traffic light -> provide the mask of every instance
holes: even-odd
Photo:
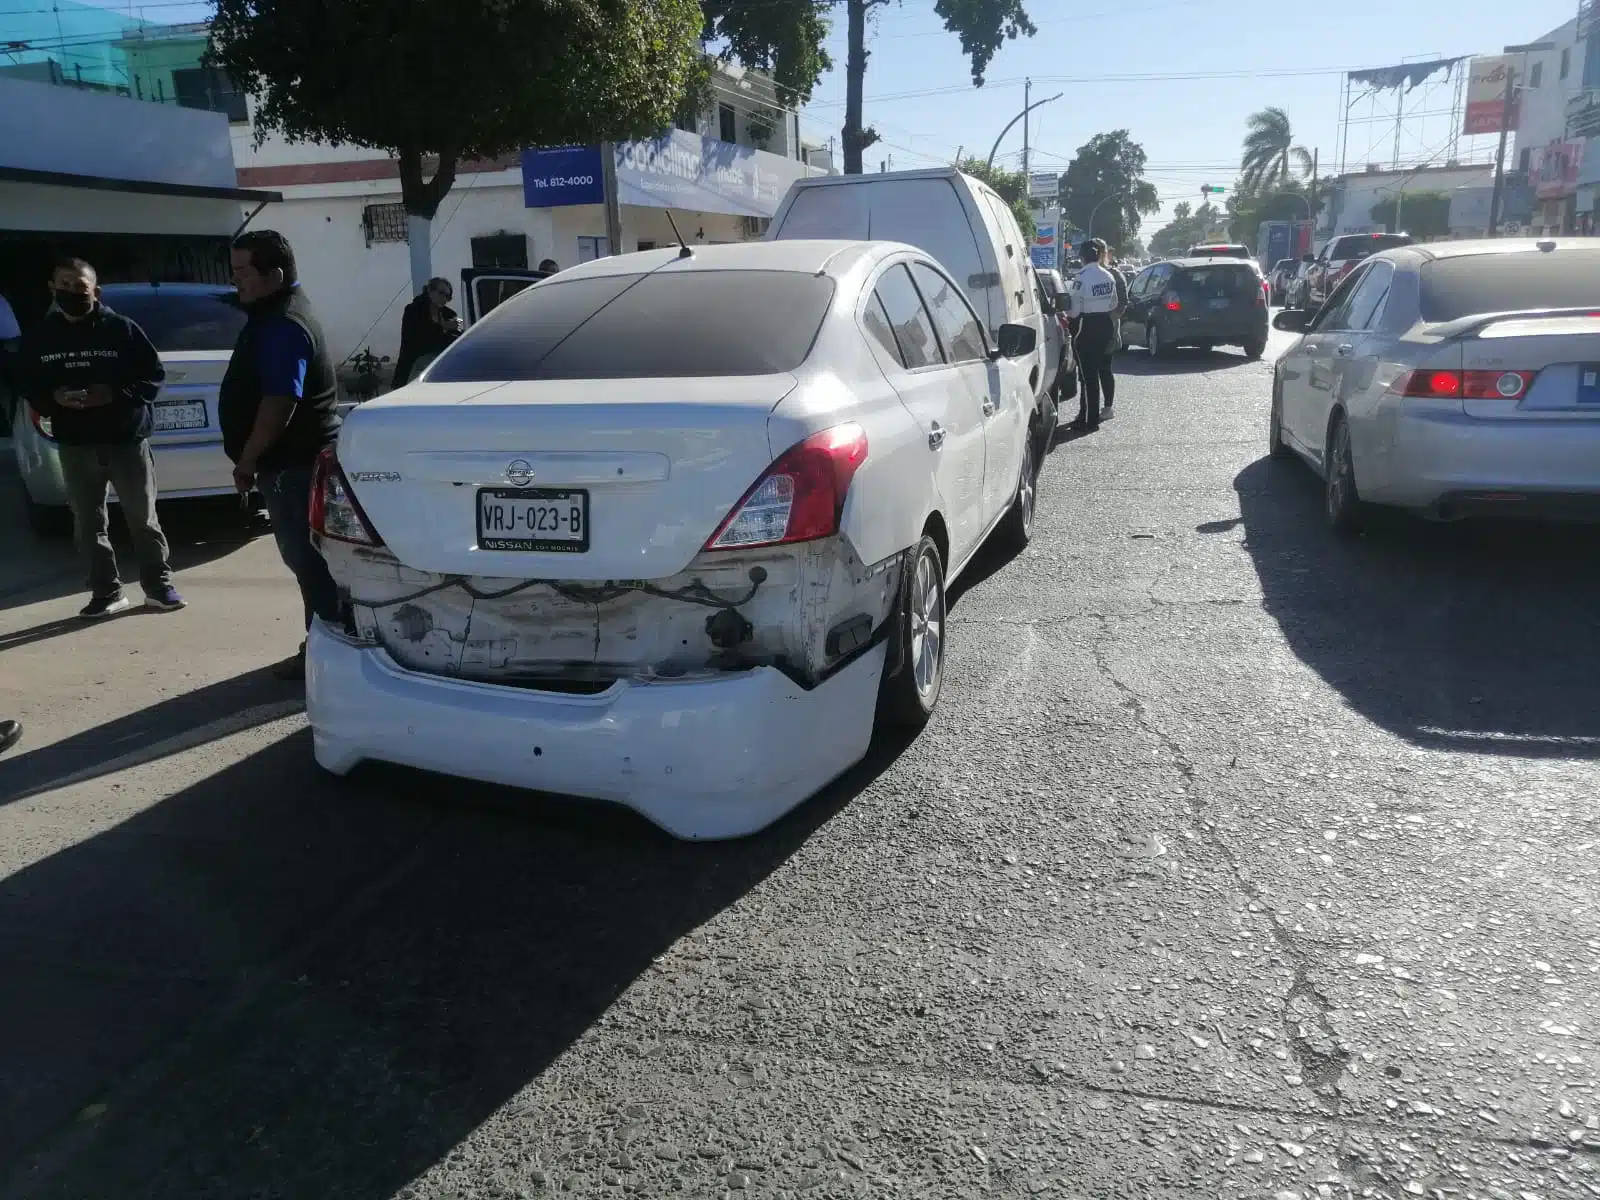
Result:
[[[1209,185],[1202,185],[1200,191],[1203,196],[1226,194],[1226,187]]]

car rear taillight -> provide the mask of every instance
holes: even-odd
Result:
[[[1270,285],[1264,278],[1261,282],[1261,288],[1255,302],[1257,307],[1265,307],[1269,304],[1270,298]]]
[[[333,447],[327,447],[318,455],[312,477],[309,512],[309,524],[312,532],[328,538],[353,544],[377,547],[384,545],[359,505],[337,460]]]
[[[1442,370],[1414,370],[1400,375],[1389,388],[1389,392],[1406,397],[1448,399],[1495,399],[1516,400],[1524,396],[1538,373],[1533,371],[1470,370],[1466,371]]]
[[[43,415],[29,405],[29,411],[33,426],[40,436],[54,442],[53,426],[50,418]]]
[[[807,541],[836,534],[852,477],[869,454],[865,431],[856,423],[848,423],[814,434],[786,450],[755,482],[706,543],[706,550],[731,550]]]
[[[1176,312],[1181,311],[1182,307],[1181,300],[1175,292],[1169,291],[1162,298],[1163,303],[1166,310],[1172,312]]]

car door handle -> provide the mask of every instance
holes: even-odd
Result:
[[[986,418],[994,415],[999,410],[999,404],[993,398],[987,397],[983,400],[982,409],[983,414]]]
[[[1353,345],[1349,343],[1343,343],[1336,346],[1335,353],[1341,357],[1349,357],[1353,352]]]
[[[935,421],[931,426],[927,439],[930,450],[936,451],[942,448],[947,432]]]

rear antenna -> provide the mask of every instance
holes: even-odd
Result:
[[[671,214],[670,209],[663,209],[669,223],[680,246],[680,252],[678,256],[680,259],[693,257],[693,251],[685,242]]]

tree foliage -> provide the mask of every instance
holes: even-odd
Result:
[[[968,158],[957,164],[962,171],[988,184],[1010,207],[1024,234],[1031,242],[1038,230],[1028,202],[1026,176],[1020,171],[1011,171],[987,165],[983,159]]]
[[[209,57],[255,97],[257,137],[276,131],[293,141],[348,143],[390,151],[398,161],[406,210],[431,219],[463,160],[493,158],[525,147],[653,135],[668,124],[701,59],[702,10],[697,0],[217,0]]]
[[[1138,232],[1144,216],[1160,210],[1157,189],[1143,178],[1147,156],[1141,145],[1131,140],[1126,128],[1096,135],[1078,149],[1059,183],[1064,223],[1103,239],[1120,254]]]
[[[1222,216],[1221,211],[1208,202],[1195,209],[1187,202],[1180,202],[1174,206],[1172,220],[1150,238],[1149,248],[1151,254],[1160,257],[1172,257],[1180,255],[1190,246],[1202,241],[1214,222]]]
[[[1290,181],[1263,191],[1250,190],[1241,179],[1229,198],[1230,234],[1233,240],[1253,249],[1257,244],[1261,225],[1267,221],[1280,220],[1305,221],[1312,203],[1306,186],[1296,181]]]
[[[957,36],[970,64],[974,86],[982,86],[988,65],[1005,41],[1036,34],[1037,30],[1027,14],[1022,0],[935,0],[933,8],[947,30]],[[865,150],[879,140],[876,131],[862,124],[864,77],[870,53],[866,49],[866,23],[870,11],[888,4],[890,0],[845,0],[847,22],[846,113],[842,136],[845,174],[860,174],[863,168],[862,157]],[[728,0],[733,4],[753,4],[755,0]]]
[[[1449,193],[1438,191],[1420,191],[1413,193],[1405,193],[1398,204],[1395,198],[1387,198],[1371,208],[1370,213],[1373,220],[1382,223],[1388,232],[1408,232],[1420,241],[1445,237],[1449,234],[1449,213],[1451,197]]]
[[[817,81],[834,66],[824,44],[831,28],[827,15],[832,0],[763,0],[759,4],[744,0],[702,0],[704,16],[703,44],[720,46],[720,57],[770,74],[776,83],[783,106],[797,108],[810,99]]]
[[[1312,156],[1304,147],[1295,144],[1289,117],[1282,108],[1269,107],[1249,115],[1241,160],[1241,185],[1255,191],[1270,190],[1290,182],[1295,168],[1303,178],[1311,174]]]

